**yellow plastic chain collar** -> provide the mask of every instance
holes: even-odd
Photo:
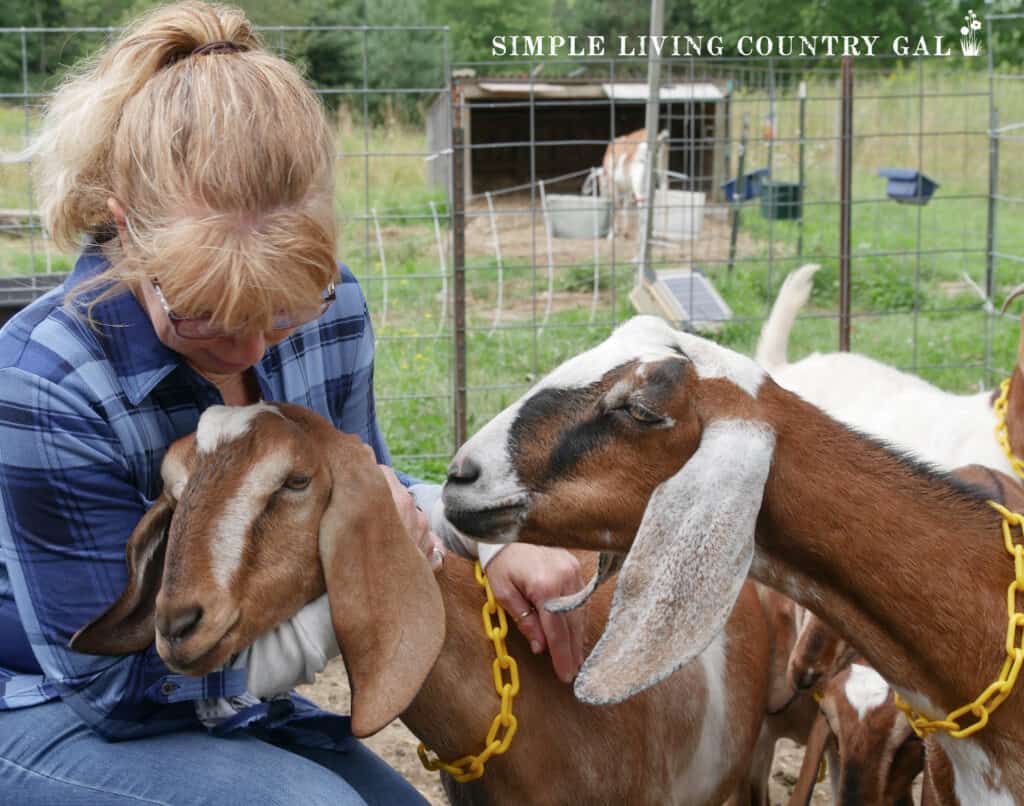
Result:
[[[452,776],[455,781],[462,783],[478,779],[484,774],[484,766],[492,757],[506,752],[517,729],[517,719],[512,713],[512,702],[520,690],[517,662],[507,652],[505,641],[508,631],[508,621],[504,610],[496,601],[485,574],[478,561],[475,565],[475,577],[486,593],[486,601],[482,609],[484,631],[494,644],[496,657],[492,664],[493,678],[495,689],[501,700],[500,711],[495,717],[487,734],[483,751],[477,755],[467,755],[447,764],[437,758],[430,758],[429,751],[422,742],[418,747],[418,754],[423,766],[432,771],[442,770]],[[504,735],[499,739],[501,728],[505,729]],[[508,680],[503,675],[507,670]],[[494,624],[495,614],[498,624]]]
[[[916,734],[921,737],[940,730],[945,730],[953,738],[966,738],[985,727],[991,714],[1012,692],[1024,661],[1024,633],[1020,632],[1024,624],[1024,614],[1017,609],[1017,593],[1024,593],[1024,545],[1012,541],[1011,526],[1018,527],[1024,540],[1024,516],[1010,511],[990,500],[989,504],[1003,517],[1002,530],[1006,550],[1014,559],[1015,578],[1009,586],[1007,594],[1008,626],[1006,637],[1006,659],[999,676],[975,701],[952,712],[943,720],[930,720],[915,711],[899,695],[895,694],[895,703],[904,712]],[[968,714],[977,721],[962,727],[957,720]]]
[[[1007,378],[1000,384],[1001,394],[992,406],[996,415],[995,434],[997,441],[1003,450],[1014,472],[1020,479],[1024,481],[1024,461],[1015,456],[1010,446],[1006,421],[1006,414],[1008,406],[1008,396],[1011,379]]]

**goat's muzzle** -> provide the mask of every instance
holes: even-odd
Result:
[[[482,509],[449,508],[446,497],[445,517],[456,529],[471,538],[487,542],[505,543],[514,541],[519,528],[526,516],[527,508],[522,502]]]
[[[505,543],[516,540],[520,526],[526,518],[529,502],[528,496],[521,490],[494,490],[492,484],[488,484],[480,464],[461,450],[448,467],[446,482],[442,493],[447,521],[458,531],[471,538],[488,542]]]
[[[204,614],[203,608],[197,605],[176,608],[169,612],[162,612],[156,615],[156,627],[168,641],[173,642],[183,640],[199,626]]]
[[[205,608],[197,602],[192,601],[179,604],[157,604],[154,626],[157,651],[168,667],[178,672],[196,675],[206,673],[222,665],[234,649],[228,641],[232,630],[239,620],[240,612],[234,608],[217,611]]]

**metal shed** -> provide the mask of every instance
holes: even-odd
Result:
[[[524,185],[534,176],[541,181],[600,165],[607,143],[615,137],[644,127],[647,82],[631,81],[538,80],[527,77],[501,78],[453,78],[450,110],[447,95],[436,98],[427,113],[427,149],[441,157],[430,160],[428,180],[439,188],[449,185],[451,124],[462,126],[470,156],[464,161],[466,196]],[[726,177],[725,90],[712,81],[673,82],[660,87],[660,129],[669,128],[669,170],[691,177],[687,189],[717,195]],[[564,190],[578,190],[581,179],[577,178]]]

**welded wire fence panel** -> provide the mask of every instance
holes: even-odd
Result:
[[[987,57],[991,94],[990,126],[991,132],[987,157],[991,167],[988,241],[990,251],[989,266],[990,286],[997,291],[1003,291],[1024,280],[1024,152],[1024,71],[1005,62],[1001,43],[1007,43],[1024,35],[1024,14],[994,15],[986,23]],[[996,376],[1006,376],[1016,362],[1017,330],[998,327],[993,334],[992,350]],[[1021,314],[1019,307],[1010,314]],[[981,162],[979,154],[974,163]]]
[[[454,389],[466,392],[469,434],[551,367],[596,342],[639,308],[661,311],[636,276],[639,221],[636,205],[610,210],[601,194],[619,178],[619,196],[629,202],[634,187],[616,166],[629,145],[613,149],[613,175],[602,182],[597,173],[610,142],[643,127],[647,64],[639,60],[515,60],[450,65],[448,31],[425,27],[324,26],[262,29],[267,42],[313,76],[336,129],[339,256],[362,282],[376,327],[378,412],[398,466],[437,479],[455,448]],[[986,309],[986,293],[997,302],[1024,274],[1024,236],[1017,150],[1024,144],[1024,84],[1015,70],[998,66],[998,27],[1021,24],[1006,17],[990,21],[994,59],[960,59],[856,59],[854,66],[852,191],[851,195],[852,347],[959,392],[991,385],[1014,364],[1017,312],[1002,318]],[[821,263],[813,297],[791,334],[790,359],[838,345],[840,105],[839,63],[828,60],[688,58],[663,61],[659,130],[666,131],[664,183],[655,198],[651,269],[675,278],[690,270],[704,276],[722,299],[719,322],[677,322],[750,354],[784,275],[804,262]],[[66,65],[105,42],[109,29],[0,29],[0,65],[16,66],[0,77],[0,274],[15,275],[67,271],[75,256],[57,253],[41,231],[27,166],[15,157],[33,133],[41,104]],[[464,240],[465,376],[453,376],[452,124],[463,129]],[[889,196],[886,169],[915,172],[938,184],[926,204],[900,203]],[[682,309],[694,309],[696,300],[679,299]]]
[[[338,258],[352,269],[366,294],[377,337],[376,378],[377,412],[397,466],[415,474],[439,479],[453,450],[451,308],[448,299],[451,224],[448,185],[437,181],[437,165],[450,161],[450,154],[428,142],[426,120],[432,119],[431,133],[450,132],[448,28],[420,26],[334,26],[266,27],[259,29],[266,45],[298,65],[314,83],[335,129],[337,141],[336,202],[340,236]],[[43,102],[72,62],[97,50],[116,30],[68,28],[64,29],[0,29],[0,276],[33,277],[41,273],[69,271],[77,256],[56,251],[42,229],[27,162],[20,154],[37,127]]]
[[[616,238],[607,239],[584,182],[613,139],[643,127],[646,63],[620,60],[506,61],[465,64],[452,92],[457,117],[466,132],[467,198],[466,236],[469,432],[509,402],[555,363],[603,338],[634,310],[666,310],[637,294],[638,217],[635,208],[617,214]],[[989,120],[994,102],[984,58],[855,59],[851,191],[851,347],[958,392],[990,386],[1014,364],[1017,318],[993,315],[985,292],[1001,296],[1024,275],[1024,260],[998,260],[993,285],[989,286],[990,231],[1016,256],[1020,217],[991,210]],[[820,263],[814,295],[791,333],[789,358],[838,348],[841,87],[838,60],[688,58],[663,60],[659,129],[668,133],[668,192],[655,199],[655,222],[664,222],[652,250],[653,269],[668,276],[695,270],[712,282],[728,309],[717,322],[678,322],[750,355],[785,274],[806,262]],[[929,198],[909,198],[882,173],[913,174],[915,189],[937,184]],[[1024,100],[1015,92],[1002,93],[1001,119],[1024,120]],[[553,193],[563,208],[575,197],[575,220],[551,203]],[[999,160],[999,186],[1015,183]]]

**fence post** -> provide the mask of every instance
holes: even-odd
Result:
[[[738,165],[732,201],[730,206],[731,212],[731,222],[729,252],[727,271],[731,276],[736,254],[738,233],[744,196],[746,188],[744,180],[745,162],[749,125],[749,115],[745,112],[742,118],[741,137],[738,152]]]
[[[641,240],[639,246],[637,282],[644,280],[654,283],[658,276],[650,264],[650,243],[653,231],[654,213],[656,202],[656,165],[660,151],[659,133],[660,105],[660,81],[661,61],[652,48],[648,58],[648,93],[645,111],[645,124],[647,135],[647,156],[644,166],[644,189],[646,204],[638,210]],[[650,37],[652,41],[663,34],[664,0],[651,0]],[[667,175],[664,179],[667,190],[668,180]],[[669,130],[671,133],[671,120],[669,120]]]
[[[465,214],[464,173],[465,147],[463,130],[457,119],[452,131],[452,200],[454,299],[453,303],[454,357],[453,411],[454,423],[454,438],[456,450],[467,440],[467,408],[466,401],[467,379],[466,350],[465,240]]]
[[[840,311],[839,350],[846,351],[850,350],[851,306],[851,220],[852,215],[851,198],[853,135],[853,57],[845,56],[842,61],[841,83],[840,186],[839,255],[839,297]]]
[[[799,84],[799,118],[798,177],[799,191],[804,209],[798,220],[797,256],[802,257],[803,252],[804,222],[806,215],[807,204],[805,187],[806,181],[805,161],[806,157],[806,122],[807,84],[806,80],[801,80]]]
[[[989,149],[989,188],[987,210],[986,245],[986,263],[985,294],[988,301],[992,300],[994,289],[994,266],[996,246],[996,228],[999,158],[999,122],[998,111],[993,103],[990,114]]]
[[[20,46],[22,81],[22,99],[25,115],[25,146],[29,144],[31,133],[31,122],[29,98],[30,94],[26,31],[23,26],[20,32]],[[38,219],[40,233],[45,239],[46,235],[41,214],[36,214],[33,185],[30,181],[27,191],[28,204],[30,213],[27,225],[29,236],[29,244],[31,264],[31,275],[38,271],[36,253],[36,228],[33,223],[33,219]]]

